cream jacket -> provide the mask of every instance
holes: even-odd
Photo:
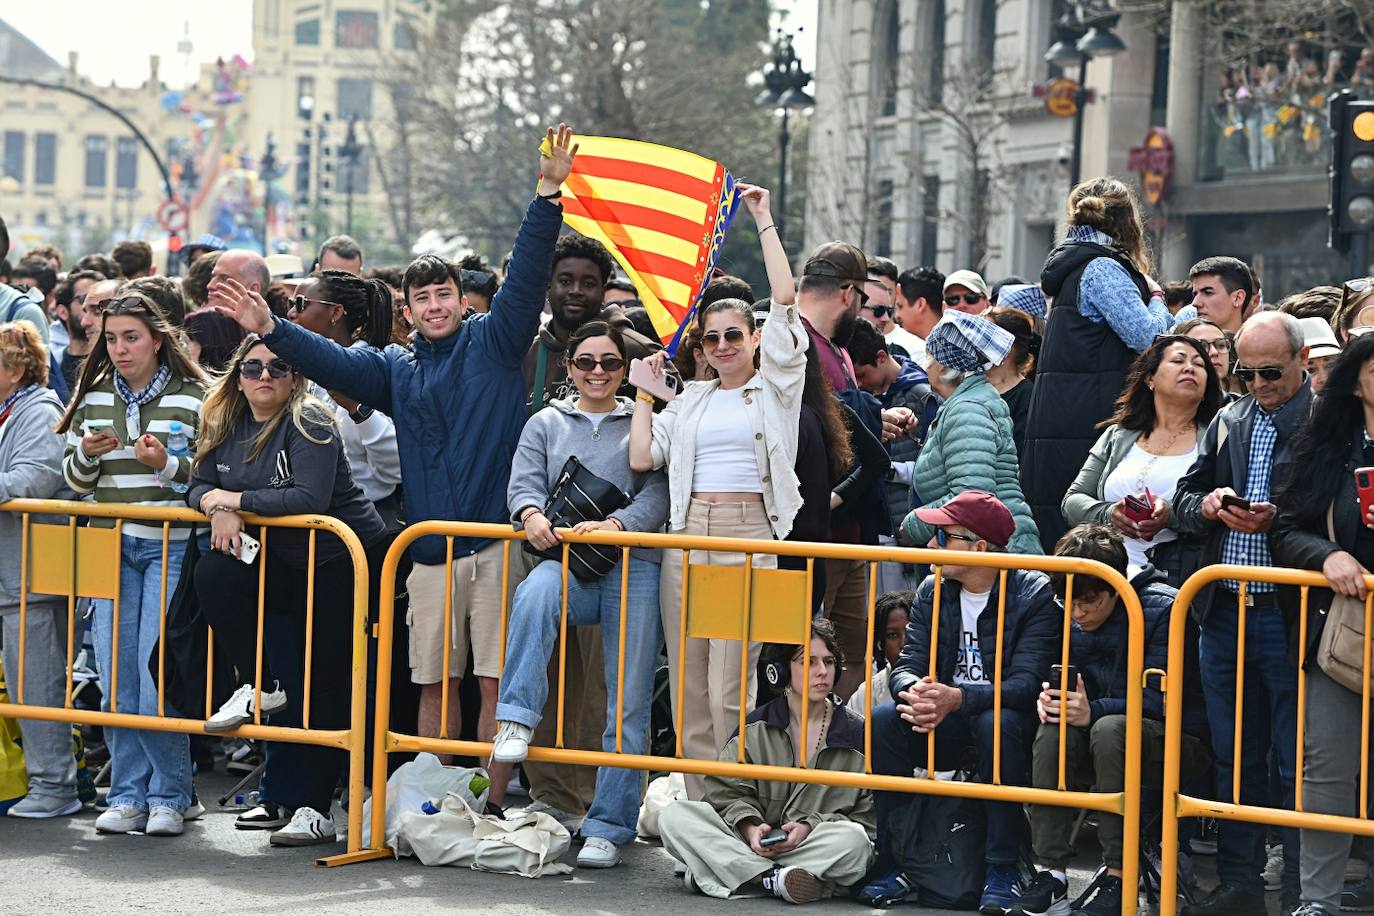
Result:
[[[809,338],[795,306],[771,302],[769,315],[760,334],[760,369],[743,387],[743,400],[754,435],[756,463],[761,471],[760,490],[775,538],[786,538],[802,502],[795,470],[799,419]],[[697,429],[720,380],[688,382],[679,396],[653,418],[651,452],[655,469],[668,467],[670,501],[669,531],[684,530],[694,475]]]

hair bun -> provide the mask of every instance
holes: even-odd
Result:
[[[1107,202],[1100,196],[1085,196],[1076,203],[1074,213],[1074,218],[1077,223],[1090,226],[1099,224],[1106,218]]]

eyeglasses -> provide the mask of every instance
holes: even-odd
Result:
[[[1251,368],[1238,365],[1231,371],[1238,379],[1247,384],[1253,381],[1256,375],[1267,381],[1277,381],[1282,378],[1285,372],[1285,368],[1275,366]]]
[[[1196,339],[1198,343],[1202,344],[1208,351],[1218,353],[1230,353],[1233,348],[1233,341],[1228,337],[1223,336],[1219,338],[1210,340]]]
[[[972,306],[977,304],[985,298],[982,294],[970,292],[961,295],[957,294],[944,296],[943,300],[945,305],[951,307],[959,306],[961,299],[964,304]]]
[[[608,355],[597,358],[587,354],[582,354],[570,360],[570,364],[583,372],[590,372],[599,366],[607,372],[614,372],[625,366],[625,360],[618,356]]]
[[[867,304],[870,298],[861,285],[853,283],[846,283],[841,286],[841,289],[849,288],[855,291],[859,298],[859,307],[864,308]]]
[[[955,539],[973,543],[977,542],[980,538],[963,535],[948,531],[943,528],[935,528],[935,539],[938,547],[943,548],[947,547],[951,539]]]
[[[310,304],[318,304],[331,307],[335,306],[344,307],[342,304],[320,299],[309,299],[302,295],[297,295],[290,298],[288,301],[290,308],[298,313],[303,312]]]
[[[728,328],[723,335],[714,331],[704,333],[701,340],[703,348],[708,351],[713,351],[720,345],[723,336],[724,341],[732,346],[740,346],[745,339],[745,332],[739,328]]]
[[[872,312],[873,315],[878,318],[884,318],[893,313],[893,308],[890,306],[867,305],[863,307]]]
[[[264,368],[272,379],[283,379],[293,372],[293,367],[284,360],[278,358],[266,363],[258,359],[246,360],[239,365],[239,373],[242,378],[256,380],[261,378]]]

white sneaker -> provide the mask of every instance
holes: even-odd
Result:
[[[521,810],[526,813],[545,813],[552,817],[565,827],[571,834],[575,834],[580,830],[584,817],[580,815],[573,814],[562,809],[544,802],[535,800]]]
[[[33,819],[41,819],[66,816],[80,812],[83,806],[79,798],[65,799],[29,793],[6,812],[9,817]]]
[[[145,833],[150,836],[178,836],[182,834],[184,829],[183,824],[184,819],[182,814],[174,809],[163,806],[154,806],[147,818]]]
[[[112,834],[126,834],[145,830],[149,816],[147,812],[132,805],[121,804],[112,806],[98,817],[95,822],[96,829],[99,833]]]
[[[814,902],[824,896],[824,886],[821,881],[808,871],[795,866],[779,867],[764,876],[763,886],[776,897],[793,904],[802,904]]]
[[[269,841],[271,845],[282,846],[305,846],[337,842],[337,830],[333,820],[310,807],[301,807],[295,811],[289,823],[284,827],[272,833]]]
[[[253,702],[254,686],[246,683],[236,690],[229,700],[224,703],[217,712],[205,722],[204,729],[206,733],[216,733],[231,730],[252,721],[254,714]],[[262,714],[270,714],[280,710],[286,706],[287,702],[285,691],[281,689],[279,683],[274,682],[275,691],[263,690],[261,696]]]
[[[609,840],[601,837],[586,837],[584,844],[576,859],[577,866],[583,868],[610,868],[619,864],[621,860],[619,848]]]
[[[182,818],[184,822],[188,822],[196,820],[202,817],[205,813],[205,806],[199,801],[197,793],[193,790],[190,804],[182,814]]]
[[[518,723],[507,721],[502,721],[493,742],[493,748],[491,758],[493,762],[514,764],[524,761],[528,755],[529,743],[532,736],[532,729]]]

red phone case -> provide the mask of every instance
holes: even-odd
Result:
[[[1367,519],[1371,507],[1374,503],[1374,467],[1362,467],[1355,470],[1356,487],[1360,505],[1362,522]]]
[[[1142,522],[1147,520],[1153,516],[1153,507],[1146,503],[1142,505],[1136,504],[1143,501],[1138,497],[1127,497],[1123,502],[1123,511],[1127,518],[1136,522]]]

